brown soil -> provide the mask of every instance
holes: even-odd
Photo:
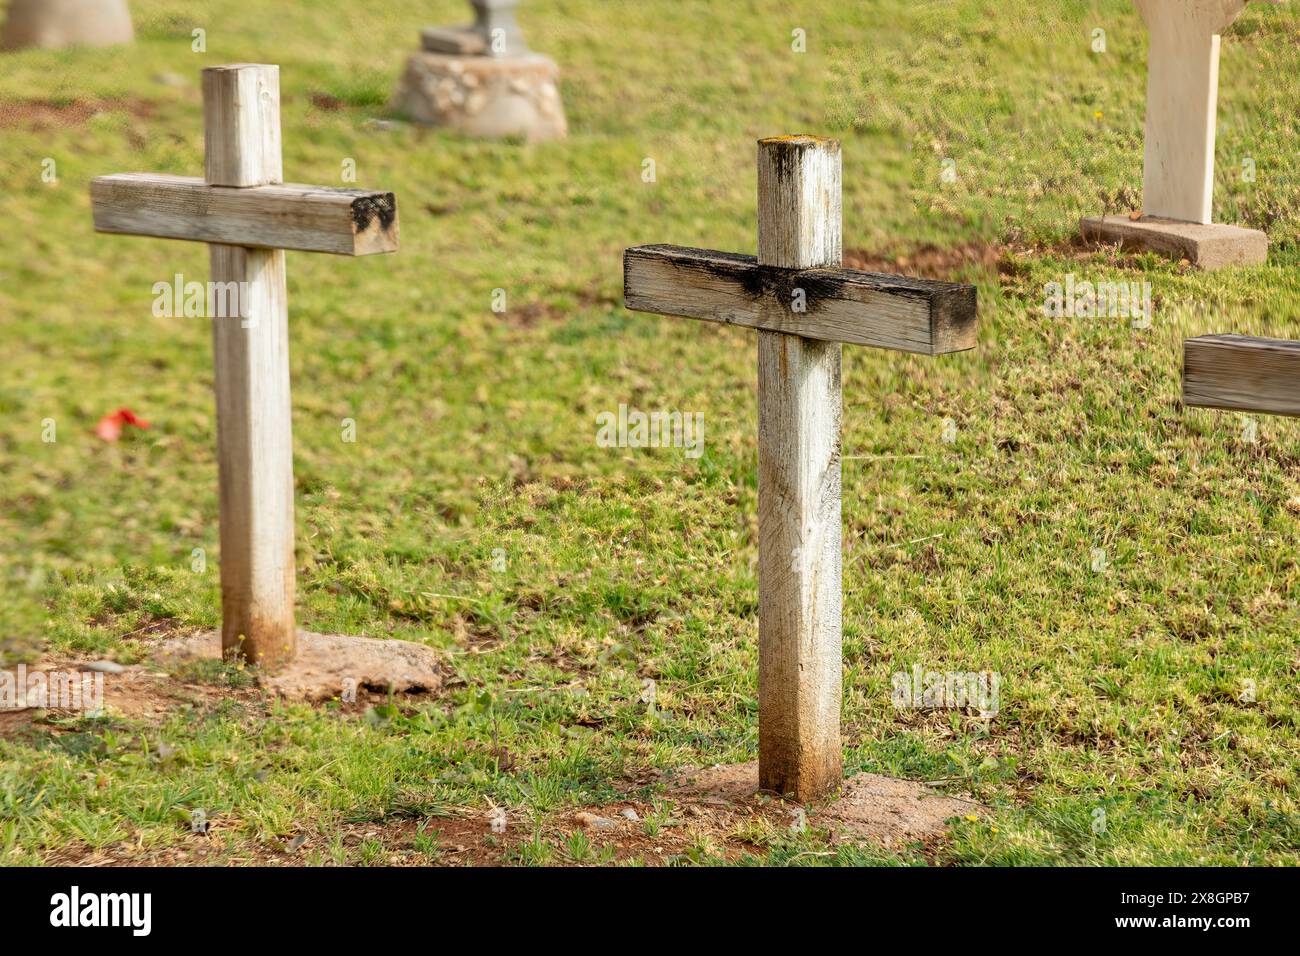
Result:
[[[300,630],[296,657],[285,668],[270,674],[257,674],[257,681],[264,689],[291,699],[318,702],[341,698],[347,688],[398,694],[435,694],[442,689],[443,678],[440,660],[432,648],[406,641],[345,635],[324,635]],[[215,632],[202,632],[161,645],[154,659],[163,667],[221,658],[221,637]]]
[[[864,250],[848,250],[844,253],[843,264],[847,268],[870,272],[898,274],[913,277],[950,281],[956,274],[972,268],[992,272],[1000,271],[999,266],[1010,247],[989,243],[972,242],[948,248],[926,245],[910,252],[891,255],[875,253]]]
[[[246,686],[231,686],[221,673],[203,671],[193,665],[220,659],[220,638],[215,632],[202,632],[167,640],[159,645],[150,664],[125,665],[122,673],[103,673],[103,707],[106,715],[160,725],[170,713],[185,707],[211,708],[234,698],[250,704],[266,704],[268,693],[309,702],[340,701],[346,677],[356,681],[356,700],[339,703],[343,713],[363,713],[369,705],[387,702],[390,688],[397,695],[433,695],[441,691],[444,681],[442,665],[433,649],[409,642],[300,632],[299,656],[292,666],[276,674],[248,680]],[[49,718],[72,716],[72,711],[28,707],[19,709],[0,708],[0,737],[13,738],[36,722],[48,723]],[[83,672],[93,658],[50,654],[26,666],[26,675]]]
[[[333,865],[333,848],[341,843],[351,864],[364,844],[381,847],[367,862],[393,867],[444,866],[496,866],[517,863],[538,832],[550,849],[547,866],[605,865],[637,861],[650,866],[670,865],[704,847],[711,856],[735,862],[747,855],[761,857],[765,848],[752,840],[802,825],[830,831],[832,842],[868,843],[893,849],[917,842],[930,854],[946,834],[948,819],[984,812],[977,803],[938,794],[917,783],[862,773],[850,779],[837,799],[808,810],[758,791],[756,762],[623,781],[640,796],[601,806],[560,811],[538,820],[530,814],[507,813],[505,833],[494,833],[487,810],[450,807],[443,815],[403,815],[375,821],[348,823],[324,830],[305,825],[297,834],[268,842],[229,842],[221,837],[222,821],[213,820],[210,834],[191,834],[184,845],[146,851],[128,842],[94,850],[84,846],[70,846],[51,852],[45,862],[55,865],[102,866],[231,865],[300,866],[315,862]],[[654,806],[645,795],[648,782],[667,782],[666,801]],[[430,860],[416,843],[421,834],[436,841],[436,857]],[[575,835],[582,833],[589,850],[577,854]]]
[[[1076,261],[1088,260],[1100,255],[1115,260],[1131,258],[1141,253],[1134,250],[1122,249],[1113,244],[1091,242],[1077,233],[1051,244],[1030,244],[971,242],[949,247],[926,245],[906,252],[883,253],[860,249],[848,250],[844,253],[844,267],[854,269],[946,281],[957,281],[973,272],[983,271],[1001,276],[1013,276],[1025,270],[1016,260],[1045,255]]]
[[[19,129],[42,130],[74,127],[83,125],[96,115],[113,112],[125,112],[138,119],[147,119],[155,113],[155,103],[137,98],[122,98],[118,99],[93,99],[79,100],[63,103],[47,100],[13,101],[0,101],[0,129]]]
[[[874,844],[893,849],[909,843],[931,841],[946,835],[948,819],[980,813],[982,808],[974,802],[941,794],[916,782],[865,773],[848,778],[837,797],[807,810],[807,821],[810,826],[829,829],[834,838]],[[719,766],[684,772],[681,782],[668,792],[691,803],[726,808],[737,808],[772,800],[760,791],[757,761],[741,764]],[[787,811],[793,815],[796,805],[787,805]]]
[[[207,683],[181,681],[153,667],[140,665],[127,665],[121,673],[103,673],[103,705],[105,714],[160,725],[168,714],[184,707],[213,707],[232,698],[248,702],[259,696],[251,688],[241,689]],[[72,715],[59,709],[24,708],[20,709],[0,709],[0,737],[14,737],[35,722]],[[92,659],[63,655],[47,655],[25,668],[28,675],[81,672]]]

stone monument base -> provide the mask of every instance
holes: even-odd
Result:
[[[449,128],[473,137],[496,138],[519,136],[530,142],[560,139],[567,135],[567,123],[558,87],[559,69],[552,59],[536,53],[513,57],[468,56],[422,51],[411,56],[393,99],[393,108],[417,124]]]
[[[13,50],[32,47],[57,48],[72,46],[104,46],[128,43],[133,40],[133,28],[126,0],[12,0],[0,40],[0,49]]]
[[[1267,235],[1261,231],[1229,225],[1192,223],[1149,216],[1133,220],[1126,216],[1085,217],[1080,223],[1085,240],[1121,244],[1127,247],[1152,252],[1175,259],[1187,259],[1196,269],[1211,270],[1234,266],[1257,266],[1266,262],[1269,243]]]

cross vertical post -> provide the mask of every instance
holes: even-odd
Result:
[[[240,316],[212,315],[219,475],[223,653],[272,669],[292,659],[296,649],[294,518],[286,263],[284,250],[212,244],[210,250],[211,279],[216,283],[238,283],[243,290]],[[205,180],[211,186],[242,188],[282,184],[279,71],[276,65],[238,65],[204,70]]]
[[[837,789],[843,776],[840,730],[841,682],[841,344],[763,330],[758,331],[759,684],[760,787],[779,793],[818,794]],[[787,269],[839,268],[842,263],[841,218],[841,155],[838,141],[805,137],[765,139],[758,144],[758,265]]]

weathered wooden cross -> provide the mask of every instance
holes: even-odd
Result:
[[[1212,210],[1221,34],[1242,14],[1249,0],[1135,0],[1149,32],[1148,74],[1142,217],[1134,221],[1122,216],[1083,219],[1083,233],[1090,238],[1123,242],[1167,255],[1182,257],[1202,268],[1258,264],[1267,258],[1268,238],[1262,231],[1212,223]]]
[[[1184,405],[1300,418],[1300,341],[1295,341],[1229,334],[1199,336],[1184,342],[1183,401]]]
[[[976,345],[977,307],[975,287],[842,269],[840,144],[830,139],[796,135],[762,140],[758,145],[758,257],[663,245],[635,247],[625,251],[625,298],[628,309],[732,324],[758,329],[760,787],[807,801],[837,789],[841,781],[841,479],[840,474],[841,342],[932,355],[971,349]]]
[[[398,248],[397,210],[393,193],[282,184],[279,67],[274,65],[240,64],[203,70],[207,178],[135,173],[96,177],[91,188],[95,228],[102,232],[209,242],[211,277],[227,303],[233,294],[240,306],[232,316],[219,309],[212,315],[219,464],[223,652],[272,670],[293,658],[296,649],[294,515],[285,249],[355,256],[391,252]]]

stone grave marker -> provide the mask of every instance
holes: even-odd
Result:
[[[105,46],[129,43],[133,38],[133,27],[126,0],[11,0],[3,31],[0,35],[0,49],[13,50],[28,48],[59,48],[71,46]]]
[[[1250,0],[1134,0],[1148,28],[1149,42],[1142,215],[1137,219],[1124,215],[1083,218],[1082,231],[1085,239],[1117,243],[1188,261],[1202,269],[1263,264],[1267,257],[1268,238],[1262,231],[1212,222],[1212,210],[1221,34],[1241,15]]]
[[[393,99],[393,109],[419,124],[453,129],[470,136],[490,138],[517,136],[531,142],[560,139],[567,135],[567,123],[558,87],[559,69],[552,59],[528,49],[513,14],[519,0],[471,0],[475,13],[475,23],[462,27],[427,28],[421,32],[422,50],[411,57]]]

